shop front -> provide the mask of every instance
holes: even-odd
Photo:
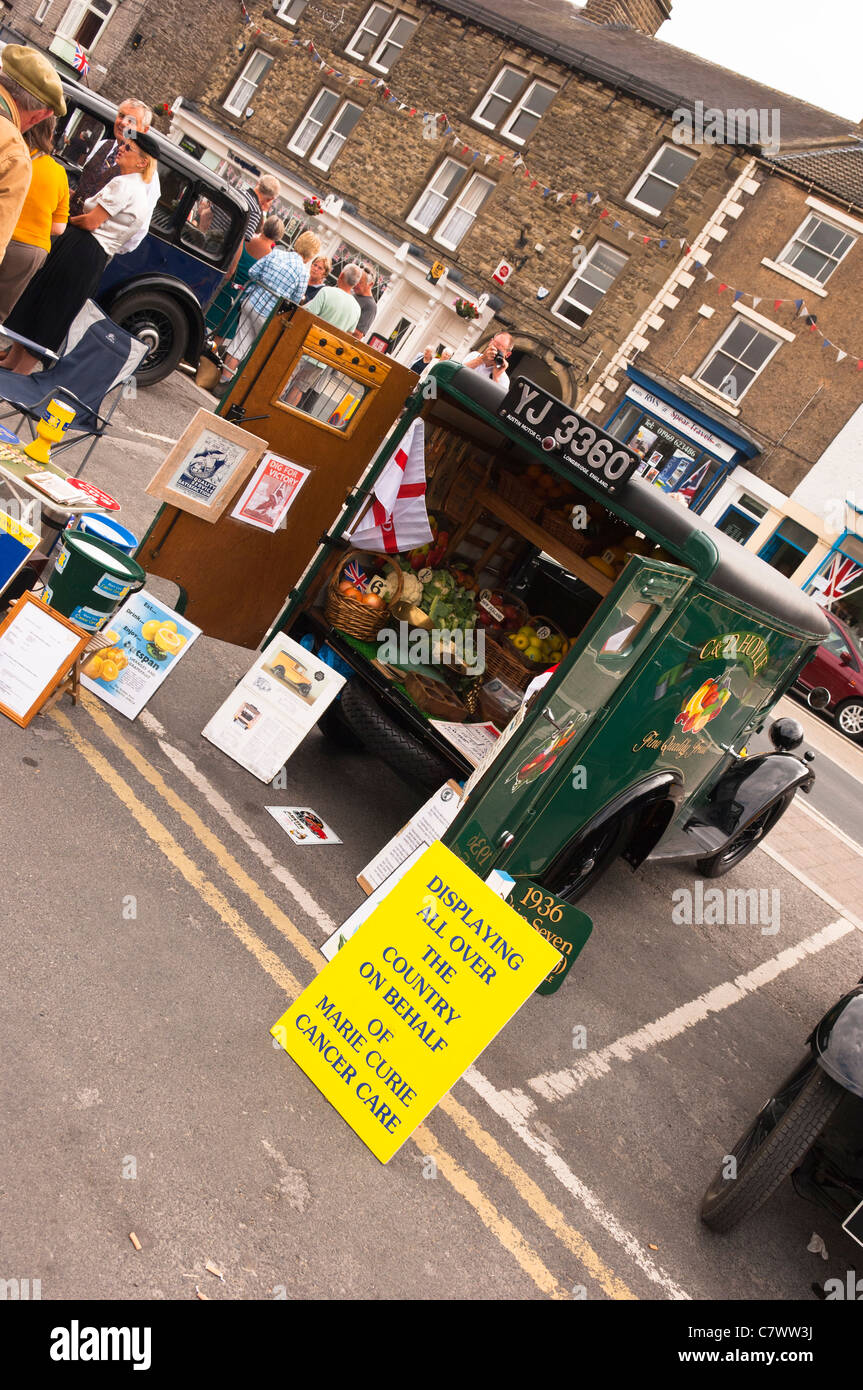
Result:
[[[753,440],[707,413],[664,381],[628,367],[630,385],[606,426],[611,434],[632,449],[641,459],[639,474],[694,511],[701,513],[736,466],[754,457],[759,451]]]

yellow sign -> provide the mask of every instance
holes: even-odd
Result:
[[[435,261],[432,265],[427,277],[428,280],[434,283],[442,277],[446,270],[446,265],[439,261]]]
[[[560,954],[446,847],[437,841],[425,852],[270,1031],[381,1162],[386,1162],[558,963]]]

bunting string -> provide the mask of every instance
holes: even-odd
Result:
[[[497,155],[474,148],[455,131],[445,112],[424,110],[422,104],[400,97],[382,77],[350,74],[332,65],[318,50],[313,40],[289,35],[275,35],[257,26],[249,30],[253,37],[263,37],[272,43],[299,49],[306,54],[325,77],[343,81],[348,85],[377,91],[385,103],[399,113],[434,125],[437,135],[450,141],[449,148],[471,163],[479,163],[520,176],[530,191],[537,191],[542,200],[576,209],[578,213],[605,221],[610,229],[625,234],[627,241],[637,246],[649,246],[661,252],[682,253],[693,258],[691,265],[719,295],[729,294],[732,305],[747,299],[755,310],[761,302],[771,303],[774,313],[793,305],[794,319],[803,318],[810,332],[821,336],[822,349],[834,354],[836,364],[848,363],[859,371],[863,371],[863,352],[844,347],[825,335],[802,297],[771,297],[744,290],[723,281],[707,268],[685,236],[678,233],[651,235],[626,225],[616,215],[616,210],[605,205],[600,190],[576,189],[559,190],[544,184],[540,175],[529,167],[519,151],[507,151]],[[240,0],[242,21],[249,26],[252,22],[244,0]]]

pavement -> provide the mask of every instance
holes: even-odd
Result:
[[[0,1048],[0,1278],[40,1279],[42,1299],[333,1299],[807,1299],[813,1283],[861,1266],[860,1247],[786,1184],[760,1213],[728,1238],[713,1237],[697,1220],[701,1195],[720,1159],[802,1053],[812,1024],[863,974],[859,844],[799,797],[765,843],[721,885],[764,891],[776,909],[768,926],[675,922],[675,903],[694,878],[677,866],[615,867],[589,899],[595,932],[562,989],[551,998],[532,997],[385,1168],[380,1165],[269,1036],[269,1026],[323,966],[319,945],[363,898],[354,877],[422,799],[372,758],[336,749],[315,730],[290,761],[285,791],[264,787],[200,737],[200,729],[252,660],[247,651],[201,638],[134,724],[87,696],[78,708],[67,701],[26,729],[0,725],[6,774],[0,829],[10,849],[0,948]],[[123,500],[122,520],[140,533],[157,507],[142,488],[206,394],[179,374],[123,405],[116,441],[101,444],[85,475]],[[272,803],[312,805],[344,840],[338,846],[293,847],[265,808]],[[823,1238],[827,1259],[808,1250],[814,1232]],[[832,749],[850,777],[859,765]]]

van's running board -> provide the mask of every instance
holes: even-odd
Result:
[[[668,860],[681,860],[706,857],[710,857],[723,849],[729,843],[729,836],[722,830],[712,825],[691,823],[684,828],[670,830],[646,859],[651,863]]]

